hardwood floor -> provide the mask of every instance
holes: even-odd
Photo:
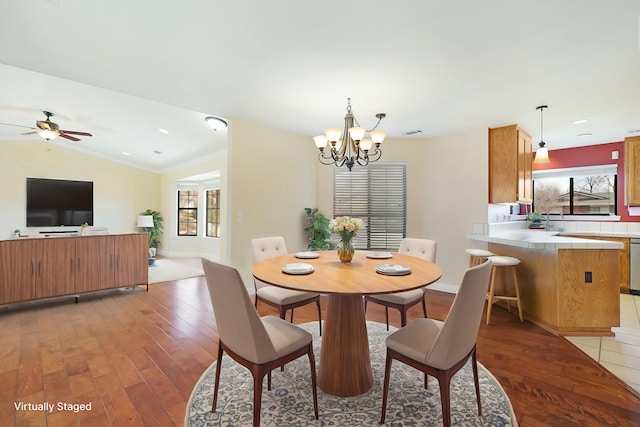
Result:
[[[112,291],[92,296],[83,296],[76,305],[71,298],[0,308],[0,426],[181,426],[191,389],[204,370],[215,360],[217,333],[204,277],[178,281],[151,285],[148,293],[142,288]],[[554,336],[527,322],[521,323],[504,309],[495,307],[490,326],[481,325],[478,342],[478,359],[497,377],[511,399],[520,426],[640,426],[640,398],[565,340]],[[453,298],[450,294],[430,291],[427,300],[428,316],[440,319],[445,317]],[[295,310],[295,323],[316,320],[315,305]],[[384,322],[384,311],[380,306],[369,304],[367,319]],[[17,404],[41,404],[45,402],[53,405],[52,411],[15,409]],[[91,404],[91,410],[60,410],[59,403],[72,405]],[[260,314],[275,314],[275,310],[265,305],[259,305]],[[409,310],[409,321],[421,315],[421,307]],[[391,311],[391,323],[398,326],[400,321],[398,313]]]

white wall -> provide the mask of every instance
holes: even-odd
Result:
[[[160,198],[160,179],[159,175],[84,154],[61,146],[49,143],[39,140],[0,141],[0,201],[0,239],[11,238],[15,229],[35,233],[40,229],[26,229],[26,177],[90,181],[94,181],[94,227],[107,227],[110,233],[124,233],[138,231],[136,224],[138,213],[148,208],[153,209],[159,208]],[[46,226],[47,230],[54,228]]]
[[[252,260],[250,242],[252,238],[280,235],[284,237],[289,252],[301,251],[306,247],[306,238],[303,229],[306,224],[305,207],[314,207],[316,200],[316,193],[314,144],[310,138],[277,130],[244,120],[235,118],[229,121],[228,173],[229,200],[229,246],[230,252],[229,263],[240,271],[247,286],[252,288],[253,284],[251,273]],[[243,220],[238,221],[239,214]]]

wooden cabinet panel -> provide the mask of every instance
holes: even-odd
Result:
[[[128,286],[144,284],[148,284],[148,238],[145,232],[142,234],[135,234],[114,236],[116,252],[115,255],[115,282],[117,286]]]
[[[626,203],[630,206],[640,206],[640,136],[626,137],[624,146],[625,172]]]
[[[76,238],[46,238],[37,240],[37,256],[35,290],[35,298],[44,298],[54,296],[65,295],[74,293],[75,288],[76,246]]]
[[[35,298],[36,257],[36,241],[2,241],[0,244],[0,304],[4,304],[30,300]]]
[[[532,199],[532,158],[531,137],[516,125],[489,129],[489,203],[511,203],[522,202],[530,203]]]
[[[84,236],[24,239],[0,241],[0,305],[49,297],[77,294],[116,287],[122,287],[148,284],[148,238],[146,233],[121,235]]]
[[[87,236],[77,239],[76,244],[76,250],[77,254],[76,259],[77,264],[76,269],[75,292],[80,293],[109,288],[113,288],[116,285],[114,272],[115,268],[114,236],[104,235],[106,236]]]

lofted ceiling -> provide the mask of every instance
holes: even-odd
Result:
[[[550,149],[620,141],[630,134],[640,134],[640,0],[542,0],[531,2],[504,0],[467,1],[409,0],[398,1],[366,0],[307,2],[296,0],[209,0],[173,1],[112,0],[108,2],[60,0],[0,0],[2,23],[0,27],[0,122],[29,126],[44,118],[42,110],[52,111],[61,129],[88,131],[95,135],[76,144],[58,138],[53,142],[157,172],[214,154],[226,149],[227,131],[212,132],[203,121],[207,115],[245,119],[309,137],[321,133],[327,127],[342,127],[347,97],[351,97],[355,116],[365,128],[375,124],[374,113],[385,112],[387,117],[380,126],[393,138],[411,138],[405,134],[419,129],[423,138],[516,123],[532,134],[535,146],[540,138],[540,114],[535,108],[544,103],[544,139]],[[28,130],[0,124],[0,141],[22,139],[27,143],[46,143],[20,133]],[[589,122],[572,124],[583,118]]]

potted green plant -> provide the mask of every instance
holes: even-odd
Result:
[[[149,251],[151,257],[155,256],[155,252],[160,245],[160,237],[163,232],[163,223],[164,219],[160,213],[160,212],[148,209],[139,215],[147,215],[153,217],[153,227],[145,227],[144,230],[148,233],[149,245]]]
[[[305,208],[305,211],[308,217],[308,225],[303,229],[307,233],[308,243],[308,249],[313,250],[323,250],[334,249],[334,245],[329,240],[332,234],[329,227],[330,220],[320,213],[317,208]]]
[[[530,212],[527,216],[527,220],[530,221],[529,228],[535,229],[536,228],[543,228],[542,223],[541,223],[544,218],[545,217],[541,214],[534,212]]]

